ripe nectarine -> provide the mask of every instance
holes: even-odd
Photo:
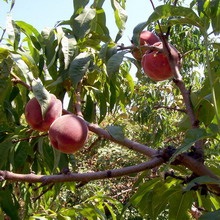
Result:
[[[60,117],[56,119],[50,127],[49,132],[49,138],[52,146],[62,152],[68,154],[73,153],[77,151],[83,147],[87,139],[88,132],[88,128],[86,124],[83,119],[72,114],[68,114]]]
[[[140,46],[147,45],[153,45],[155,43],[160,41],[159,37],[152,32],[145,30],[140,33],[140,35],[139,42]],[[147,48],[145,48],[141,47],[143,48],[138,49],[140,48],[135,48],[132,50],[132,54],[135,59],[141,61],[142,57],[147,50]]]
[[[146,52],[142,58],[141,64],[146,75],[153,80],[157,81],[161,81],[166,80],[173,77],[173,75],[168,59],[164,53],[154,50],[155,51],[150,51]],[[176,65],[177,65],[179,69],[181,65],[179,52],[178,51],[175,47],[170,44],[168,44],[171,54]],[[163,44],[162,42],[158,42],[154,44],[153,45],[153,46],[163,49]]]
[[[44,117],[43,117],[40,105],[35,96],[34,98],[33,98],[29,100],[25,107],[25,117],[27,122],[32,128],[32,129],[40,131],[48,131],[50,126],[56,118],[60,117],[62,114],[62,102],[58,99],[57,99],[55,95],[51,94],[50,95],[51,97],[49,105]]]

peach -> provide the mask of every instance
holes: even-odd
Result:
[[[50,125],[52,124],[54,120],[62,115],[62,102],[58,99],[57,99],[55,95],[51,94],[50,95],[51,97],[49,105],[44,117],[42,115],[41,107],[38,101],[35,97],[29,100],[25,107],[25,117],[27,122],[32,128],[32,129],[44,132],[49,130]]]
[[[145,30],[140,33],[140,35],[139,42],[140,46],[147,45],[153,45],[155,43],[160,41],[159,37],[152,32]],[[135,48],[132,50],[132,54],[135,59],[141,61],[142,57],[145,53],[147,50],[147,48],[145,48],[141,47],[143,48],[138,49],[140,48]]]
[[[164,53],[155,50],[153,51],[148,51],[142,58],[141,64],[146,75],[150,78],[155,81],[161,81],[169,79],[173,77],[173,75],[168,59]],[[180,56],[178,51],[175,47],[170,44],[168,44],[170,51],[175,63],[178,67],[179,69],[181,66],[181,61]],[[153,46],[163,49],[163,43],[161,42],[156,42],[158,43],[153,44]]]
[[[56,119],[50,127],[49,132],[49,138],[52,146],[58,150],[64,153],[70,154],[75,152],[81,149],[84,145],[87,139],[88,133],[88,128],[84,120],[83,119],[72,114],[68,114],[60,117]]]

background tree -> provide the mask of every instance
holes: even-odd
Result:
[[[118,33],[115,39],[111,39],[102,0],[82,1],[73,0],[73,14],[69,20],[60,22],[53,28],[40,31],[24,21],[10,20],[2,34],[0,50],[0,115],[0,175],[1,181],[0,198],[0,218],[21,219],[108,219],[218,219],[220,204],[219,172],[220,86],[219,44],[218,39],[220,29],[220,4],[219,0],[205,1],[192,1],[189,8],[182,7],[180,2],[173,3],[169,1],[155,8],[148,20],[134,27],[131,45],[117,44],[123,34],[127,17],[125,1],[112,0],[111,4],[118,29]],[[63,104],[63,114],[73,114],[84,118],[89,130],[88,139],[83,149],[73,154],[62,153],[51,146],[47,133],[34,130],[27,124],[24,113],[26,104],[32,97],[36,97],[40,104],[43,117],[50,103],[49,93],[54,94]],[[143,47],[139,42],[139,36],[143,29],[154,31],[163,43],[163,52],[168,57],[174,78],[156,83],[143,73],[140,62],[131,56],[132,50]],[[181,52],[182,68],[178,71],[167,46],[168,42],[175,46]],[[144,46],[151,50],[160,50],[159,47]],[[130,74],[136,69],[136,78]],[[11,10],[15,2],[11,1]]]

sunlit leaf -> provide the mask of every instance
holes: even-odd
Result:
[[[42,39],[40,34],[36,28],[29,24],[23,21],[16,21],[15,23],[21,30],[31,41],[35,47],[35,48],[39,50],[41,49],[41,45]]]
[[[32,88],[32,92],[33,90],[34,95],[37,99],[41,107],[42,116],[44,117],[46,113],[49,106],[50,101],[51,97],[50,94],[43,85],[41,81],[39,79],[35,79],[31,82]]]
[[[75,53],[77,48],[76,45],[76,41],[74,37],[72,36],[63,36],[62,41],[61,39],[62,50],[64,57],[64,69],[67,69],[69,67],[71,60],[73,57]]]
[[[116,37],[115,42],[116,42],[121,38],[122,34],[123,30],[124,32],[126,22],[127,20],[127,16],[126,12],[123,7],[119,4],[119,2],[115,0],[111,0],[112,7],[114,10],[114,15],[116,24],[119,30],[118,35]]]
[[[193,195],[191,192],[183,193],[180,189],[179,191],[175,191],[177,192],[173,195],[172,199],[170,199],[169,204],[169,219],[175,219],[188,220],[189,218],[188,212],[191,208],[192,204],[194,200]]]

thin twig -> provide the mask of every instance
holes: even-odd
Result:
[[[48,136],[48,133],[44,133],[46,134],[37,135],[24,138],[16,139],[12,139],[12,143],[14,143],[12,144],[24,141],[30,141],[28,140],[33,139],[41,137]]]
[[[178,111],[181,112],[186,113],[186,110],[185,109],[181,109],[174,107],[163,106],[157,105],[159,106],[154,106],[155,109],[159,109],[162,108],[170,110]]]
[[[17,76],[13,73],[12,72],[10,73],[13,79],[11,81],[15,84],[20,84],[24,86],[25,87],[30,91],[32,90],[31,86],[30,86],[26,83],[23,81]]]

